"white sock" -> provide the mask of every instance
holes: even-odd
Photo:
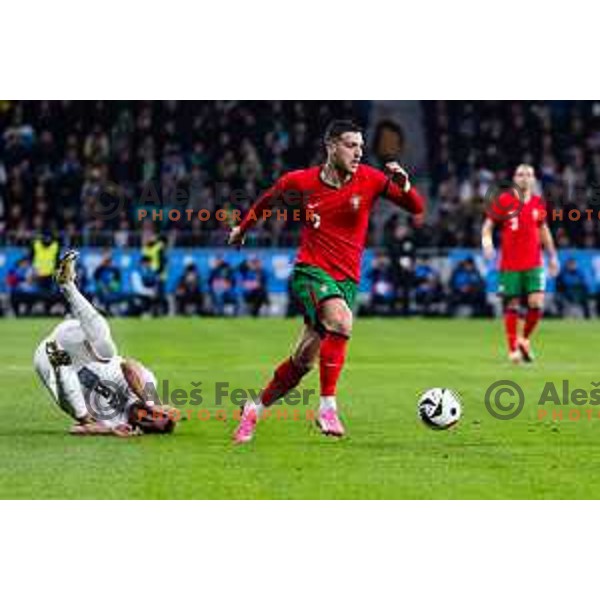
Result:
[[[74,317],[78,320],[88,340],[92,345],[97,353],[103,358],[110,358],[116,354],[116,349],[112,340],[109,326],[106,320],[95,308],[81,293],[73,282],[69,282],[61,287],[63,293],[67,299]]]
[[[323,411],[330,409],[337,411],[337,405],[335,396],[320,396],[320,410]]]
[[[265,408],[265,406],[260,401],[256,402],[252,400],[249,400],[245,405],[244,410],[253,410],[256,412],[257,418],[260,418]]]

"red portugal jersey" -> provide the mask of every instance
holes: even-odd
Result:
[[[279,207],[290,209],[301,207],[305,215],[302,224],[301,240],[296,262],[321,268],[336,280],[350,279],[356,282],[360,279],[361,259],[365,246],[370,214],[376,199],[381,195],[414,214],[424,212],[424,200],[412,186],[407,194],[381,171],[367,165],[360,165],[350,180],[339,188],[333,187],[321,180],[321,166],[290,172],[280,178],[272,188],[262,195],[242,221],[240,227],[244,232],[261,217],[261,213],[277,199]],[[293,199],[299,200],[294,205]]]
[[[546,205],[540,196],[532,196],[529,201],[524,203],[519,212],[519,201],[511,192],[506,192],[499,197],[492,209],[488,211],[488,215],[499,227],[501,231],[501,249],[500,270],[507,271],[521,271],[536,268],[543,265],[541,243],[539,229],[546,219]],[[502,211],[508,214],[517,213],[514,217],[503,218]]]

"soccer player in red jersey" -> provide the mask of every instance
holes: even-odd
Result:
[[[250,402],[245,405],[234,439],[240,444],[251,440],[262,411],[293,389],[318,361],[320,369],[320,401],[317,424],[324,435],[344,436],[344,428],[338,417],[336,398],[336,387],[344,364],[347,346],[352,330],[353,315],[352,310],[359,282],[361,259],[365,246],[370,214],[380,195],[418,216],[424,212],[424,200],[411,184],[407,174],[395,161],[386,164],[387,173],[361,163],[364,144],[361,129],[350,121],[334,121],[327,129],[325,136],[327,158],[324,165],[287,173],[276,182],[273,187],[260,197],[239,225],[231,230],[229,244],[240,245],[247,231],[277,199],[298,199],[306,217],[302,225],[300,245],[291,279],[292,298],[303,312],[305,324],[292,355],[276,367],[273,377],[262,392],[258,403]]]
[[[545,285],[542,255],[542,245],[548,255],[549,276],[555,277],[559,270],[557,255],[551,233],[546,221],[546,206],[541,197],[534,195],[535,173],[531,165],[521,164],[515,171],[513,179],[515,189],[500,195],[494,204],[488,209],[482,230],[482,246],[485,258],[490,259],[494,257],[493,230],[496,225],[501,231],[501,256],[499,268],[499,292],[503,295],[505,328],[510,360],[517,365],[520,361],[532,362],[534,358],[531,348],[530,337],[541,318],[543,310]],[[519,324],[519,311],[522,298],[527,298],[527,310],[521,335],[518,334]]]

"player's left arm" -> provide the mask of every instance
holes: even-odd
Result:
[[[395,161],[386,163],[385,168],[387,172],[388,176],[385,181],[382,193],[381,195],[398,206],[406,210],[412,214],[420,217],[424,216],[425,208],[425,200],[412,184],[406,170]]]
[[[552,234],[547,223],[543,222],[540,226],[540,238],[544,249],[548,255],[548,272],[551,277],[557,277],[559,270],[559,265],[557,253]]]
[[[124,438],[137,436],[143,433],[139,428],[135,428],[128,424],[121,424],[114,427],[109,427],[99,422],[92,422],[94,423],[79,424],[73,425],[68,432],[72,435],[83,436],[91,436],[110,435]]]

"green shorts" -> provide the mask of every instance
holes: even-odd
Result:
[[[357,283],[349,279],[338,281],[334,279],[323,270],[317,267],[303,264],[299,264],[294,267],[290,283],[292,298],[298,306],[304,317],[305,322],[318,330],[322,327],[319,320],[318,311],[320,305],[325,299],[339,297],[343,299],[351,310],[354,308],[358,287]]]
[[[545,276],[543,267],[540,267],[522,271],[500,271],[499,276],[499,293],[509,298],[524,296],[538,292],[543,292],[545,289]]]

